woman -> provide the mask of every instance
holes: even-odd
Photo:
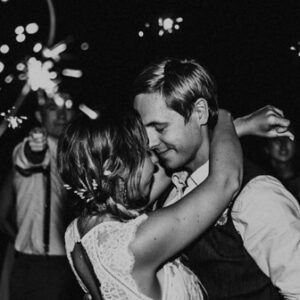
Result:
[[[167,208],[149,212],[151,202],[149,197],[155,171],[155,159],[147,149],[147,136],[138,115],[133,113],[120,117],[105,115],[99,120],[91,120],[82,116],[69,125],[58,146],[58,167],[67,188],[71,189],[78,196],[82,212],[81,216],[71,223],[65,235],[67,252],[71,265],[83,289],[91,294],[94,299],[181,299],[203,299],[203,289],[195,275],[180,262],[179,253],[211,225],[239,190],[242,176],[242,155],[240,145],[234,129],[230,114],[220,110],[219,120],[212,137],[210,165],[210,174],[204,182],[181,201]]]

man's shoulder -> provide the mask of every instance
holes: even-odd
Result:
[[[240,192],[235,201],[233,205],[233,211],[237,212],[242,210],[257,209],[266,209],[268,208],[277,209],[283,206],[298,206],[297,201],[294,197],[283,185],[279,180],[272,176],[268,175],[261,175],[253,178],[247,183]]]
[[[246,191],[249,189],[263,189],[267,188],[268,189],[281,188],[285,189],[285,188],[281,182],[276,178],[274,176],[268,175],[259,175],[252,178],[246,183],[245,184],[241,192]]]

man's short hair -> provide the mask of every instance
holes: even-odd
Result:
[[[194,104],[199,98],[203,98],[207,101],[209,109],[209,114],[208,125],[211,129],[216,124],[218,108],[217,99],[217,88],[214,81],[206,69],[199,64],[196,60],[192,60],[164,59],[164,60],[151,64],[142,71],[134,82],[133,93],[133,98],[139,94],[159,93],[165,99],[166,105],[182,115],[188,121],[194,108]]]

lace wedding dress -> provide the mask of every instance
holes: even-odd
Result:
[[[133,241],[138,226],[148,218],[145,214],[137,218],[124,223],[116,221],[107,221],[99,224],[94,227],[81,238],[77,228],[77,218],[70,224],[66,232],[65,236],[67,256],[79,283],[85,292],[89,292],[76,272],[73,264],[71,254],[77,242],[81,243],[86,252],[91,263],[95,274],[100,284],[99,288],[101,291],[102,297],[106,300],[151,300],[140,292],[134,280],[131,275],[134,263],[134,257],[129,248],[130,243]],[[162,300],[198,300],[203,299],[201,285],[196,276],[186,267],[181,263],[180,259],[175,259],[174,261],[166,263],[162,269],[163,273],[162,292]]]

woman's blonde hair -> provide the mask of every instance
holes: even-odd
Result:
[[[148,203],[148,199],[141,199],[142,194],[139,188],[142,168],[147,154],[147,136],[143,125],[138,114],[134,111],[123,112],[118,114],[107,111],[102,111],[99,118],[95,120],[90,119],[84,115],[79,116],[69,124],[59,141],[58,146],[58,170],[67,187],[77,194],[76,204],[82,210],[88,214],[109,213],[123,220],[136,217],[142,211],[144,211]]]

